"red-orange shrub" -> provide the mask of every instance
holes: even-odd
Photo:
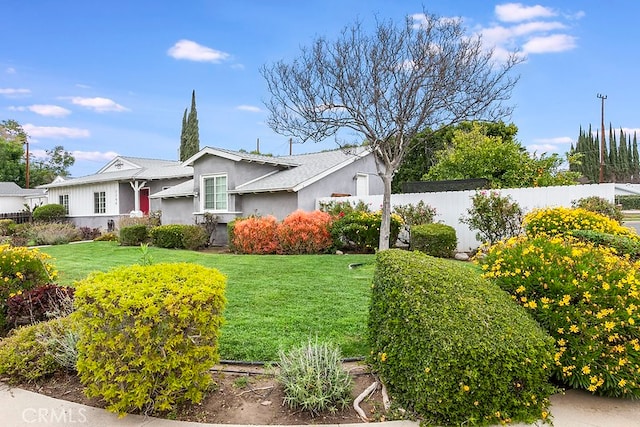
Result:
[[[287,254],[313,254],[325,252],[332,246],[332,237],[330,233],[330,226],[333,218],[328,213],[320,211],[306,212],[301,210],[297,210],[285,218],[278,226],[278,238],[280,245],[280,253]]]
[[[234,223],[232,238],[232,245],[238,252],[248,254],[273,254],[278,252],[279,247],[277,234],[278,224],[276,218],[272,216],[264,217],[251,217],[239,220]]]

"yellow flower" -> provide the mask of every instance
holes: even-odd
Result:
[[[387,360],[387,356],[386,353],[382,353],[380,356],[380,358],[381,362],[385,362]]]
[[[586,375],[590,374],[591,372],[591,370],[589,366],[587,365],[582,368],[582,373]]]
[[[618,383],[618,386],[621,387],[625,387],[625,386],[627,382],[625,379],[621,379]]]
[[[569,329],[571,330],[569,331],[573,333],[577,333],[579,332],[579,328],[575,325],[571,325]]]
[[[468,385],[463,385],[462,390],[465,392],[469,392],[470,388]]]

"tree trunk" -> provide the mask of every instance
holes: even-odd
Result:
[[[384,172],[386,173],[380,174],[384,187],[382,207],[382,212],[380,230],[379,251],[389,249],[390,245],[389,241],[391,228],[390,224],[391,220],[391,186],[393,174]]]

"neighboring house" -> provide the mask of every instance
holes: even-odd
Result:
[[[251,215],[272,215],[281,220],[297,209],[312,211],[316,206],[316,199],[336,195],[366,196],[372,194],[383,194],[383,183],[377,174],[374,156],[368,148],[363,147],[281,157],[258,155],[218,148],[206,147],[185,161],[184,165],[193,166],[193,179],[151,195],[151,200],[158,200],[163,223],[179,223],[190,224],[203,221],[203,214],[208,213],[216,215],[219,224],[215,238],[216,244],[227,244],[226,224],[236,218]]]
[[[41,189],[24,189],[13,182],[0,182],[0,214],[5,213],[15,213],[25,211],[27,206],[31,212],[34,208],[47,203],[47,195],[45,190]]]
[[[72,222],[78,226],[107,229],[109,221],[117,222],[120,217],[133,215],[137,216],[158,210],[148,196],[192,179],[193,175],[193,168],[176,161],[117,156],[95,174],[76,178],[63,179],[59,178],[51,183],[37,187],[48,191],[48,203],[64,205]]]

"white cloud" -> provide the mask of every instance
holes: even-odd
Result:
[[[118,112],[129,111],[129,109],[121,105],[110,99],[101,97],[88,98],[80,97],[70,97],[72,103],[86,108],[91,109],[97,112],[106,112],[113,111]]]
[[[227,59],[231,56],[228,53],[216,50],[199,44],[193,41],[182,39],[177,42],[167,51],[168,55],[176,59],[180,59],[201,62],[207,62],[218,63]]]
[[[75,85],[76,87],[84,89],[88,89],[92,87],[90,86],[85,84],[81,84],[79,83]]]
[[[29,95],[31,92],[31,90],[22,88],[0,88],[0,95],[3,95],[7,97],[15,97]]]
[[[576,140],[575,139],[567,136],[563,137],[545,138],[534,139],[535,142],[542,144],[568,144],[572,143]]]
[[[556,16],[556,12],[552,9],[540,5],[530,6],[526,6],[520,3],[505,3],[507,4],[495,5],[495,13],[498,19],[503,22],[517,22],[539,18],[544,18]]]
[[[89,130],[76,128],[61,127],[38,126],[31,124],[26,124],[22,127],[28,135],[33,138],[50,138],[54,139],[73,138],[86,138],[90,136]]]
[[[254,106],[250,105],[240,105],[235,108],[238,110],[251,112],[255,112],[258,113],[262,111],[259,107]]]
[[[71,153],[77,161],[109,161],[118,156],[119,154],[115,152],[111,151],[106,152],[90,151],[72,151]]]
[[[5,73],[10,74],[14,74],[16,73],[16,69],[12,67],[9,67],[5,69]]]
[[[54,117],[64,117],[70,114],[71,111],[62,107],[54,105],[47,105],[37,104],[29,106],[25,107],[23,106],[15,107],[9,107],[10,110],[15,111],[30,111],[43,116]]]
[[[524,44],[522,48],[525,53],[538,53],[561,52],[570,50],[576,47],[576,38],[566,34],[554,34],[554,35],[535,37],[531,38]]]
[[[635,133],[638,135],[640,135],[640,128],[625,128],[623,127],[622,129],[625,134],[628,138],[630,135],[633,140],[633,134]]]
[[[532,144],[527,146],[527,150],[531,153],[535,153],[539,154],[553,152],[557,152],[559,147],[553,144]]]

